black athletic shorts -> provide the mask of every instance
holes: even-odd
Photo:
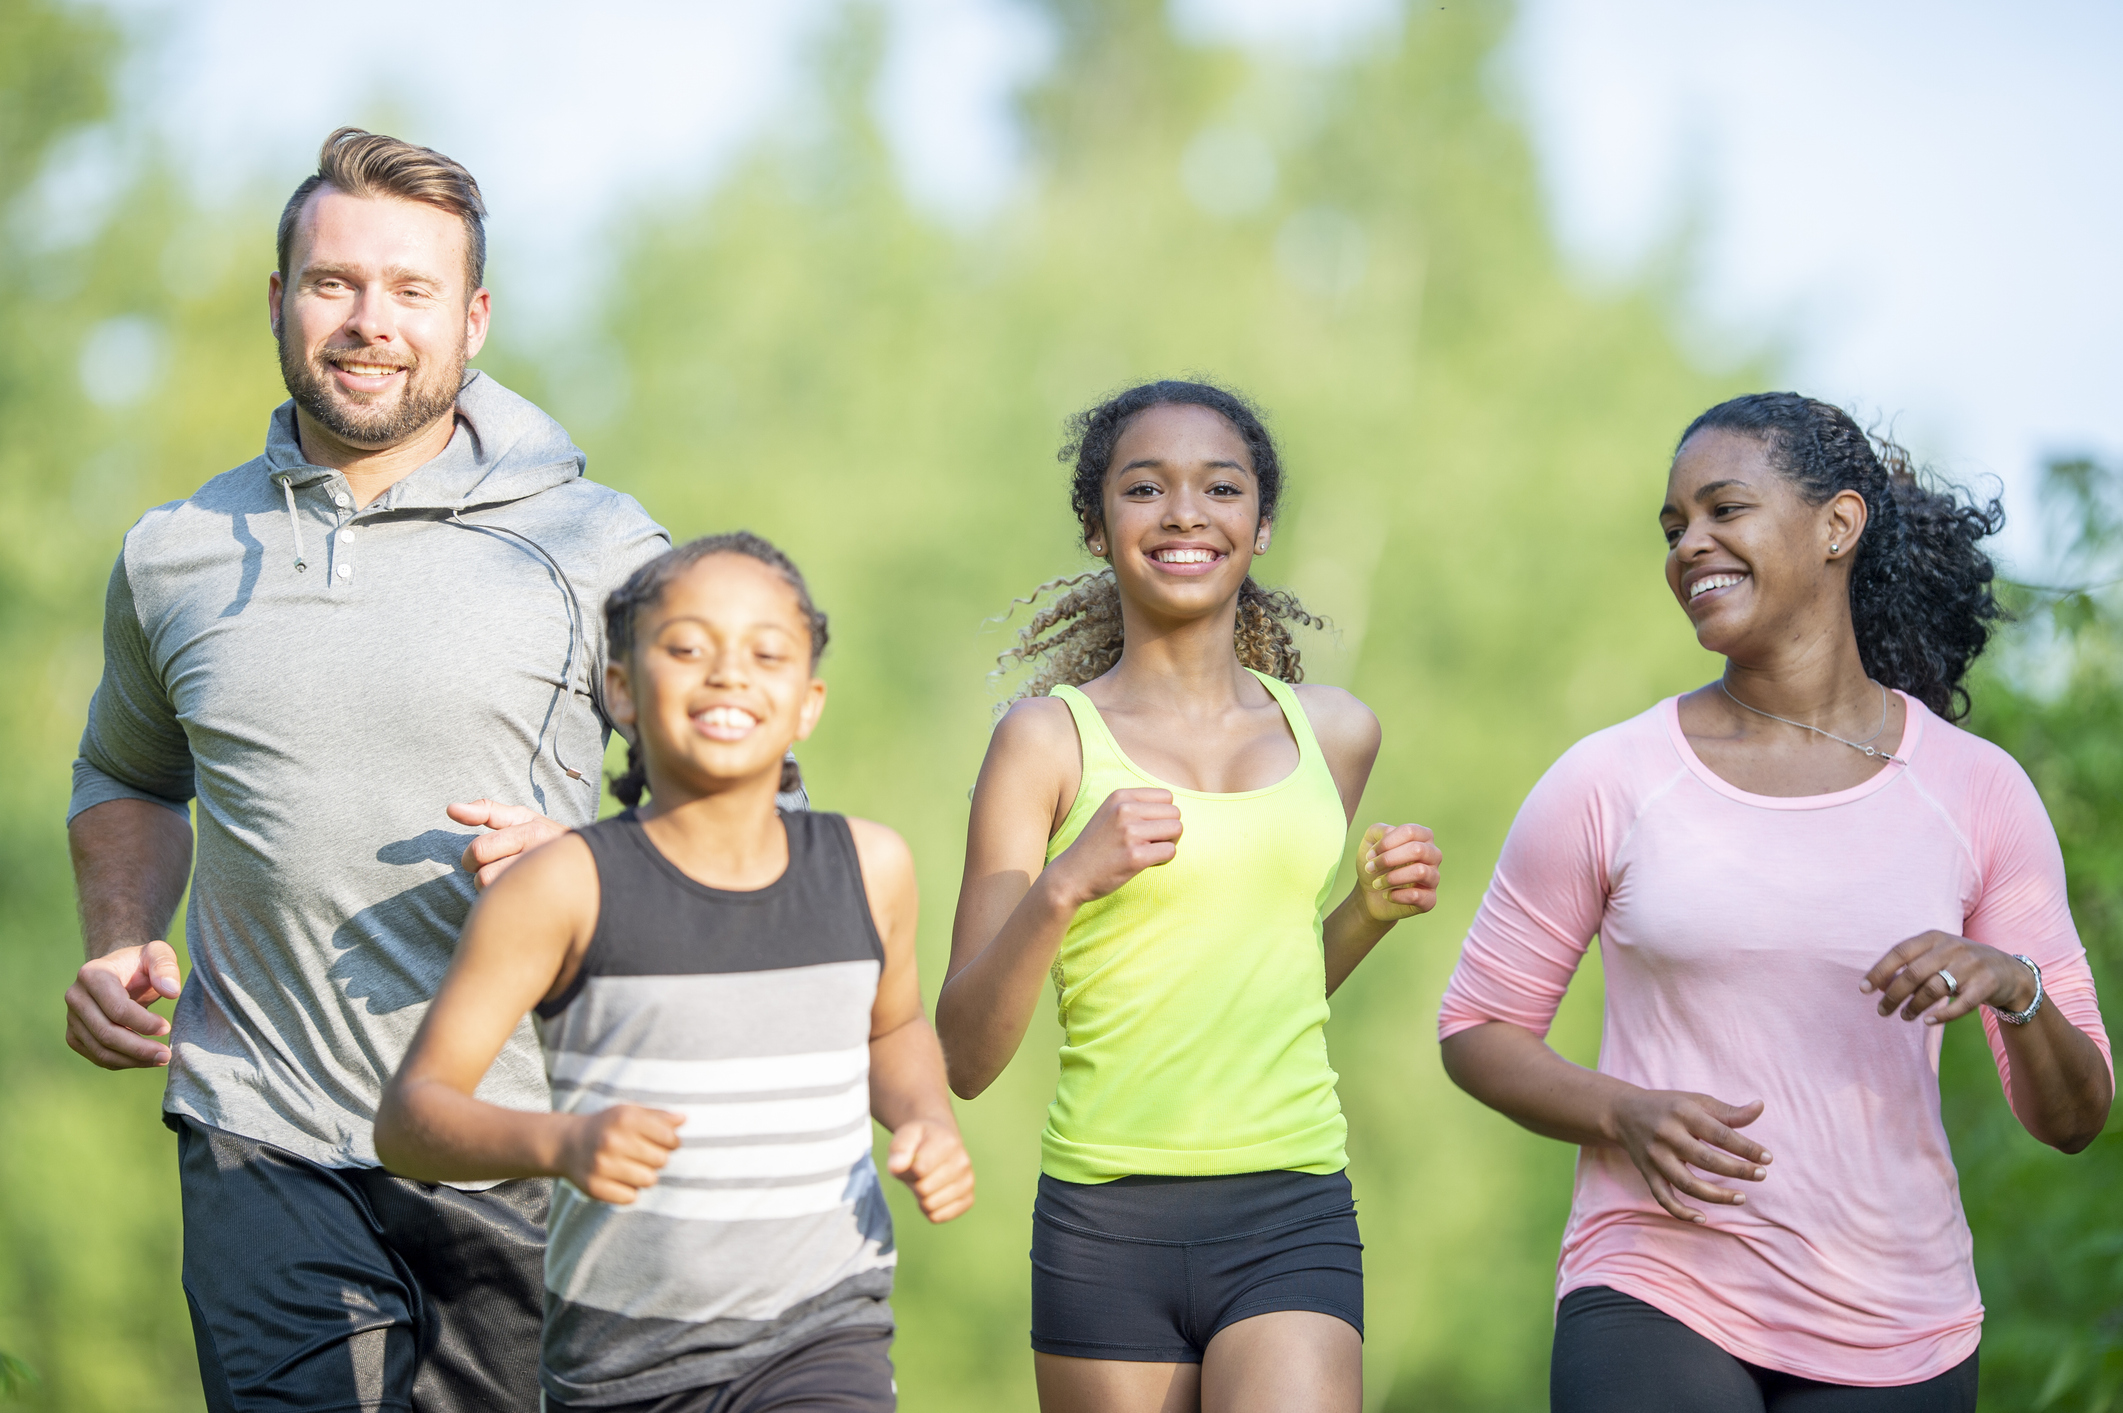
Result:
[[[1572,1290],[1559,1304],[1551,1368],[1551,1413],[1973,1413],[1977,1403],[1978,1354],[1934,1378],[1915,1384],[1880,1387],[1837,1385],[1774,1371],[1740,1360],[1655,1306],[1604,1286]]]
[[[1361,1249],[1351,1187],[1345,1173],[1324,1175],[1277,1171],[1217,1177],[1126,1177],[1098,1185],[1076,1184],[1041,1175],[1033,1220],[1032,1348],[1047,1354],[1118,1361],[1196,1363],[1217,1332],[1242,1319],[1276,1311],[1313,1311],[1340,1318],[1362,1333],[1363,1295]]]
[[[377,1169],[329,1169],[267,1144],[166,1114],[178,1135],[183,1223],[183,1284],[190,1308],[207,1407],[214,1413],[527,1413],[537,1409],[545,1221],[550,1188],[545,1180],[518,1181],[476,1192],[414,1182]]]
[[[787,1350],[766,1363],[729,1382],[677,1392],[658,1399],[615,1405],[569,1405],[547,1396],[543,1413],[895,1413],[896,1391],[889,1351],[894,1333],[888,1328],[864,1326],[831,1330]]]

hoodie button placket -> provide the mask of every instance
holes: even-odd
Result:
[[[354,529],[348,522],[352,517],[352,504],[350,496],[343,490],[333,495],[333,501],[339,512],[333,547],[334,575],[342,585],[349,584],[353,575],[352,556]]]

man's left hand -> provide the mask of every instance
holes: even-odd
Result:
[[[453,803],[447,806],[448,817],[462,825],[483,826],[492,831],[475,838],[461,856],[461,867],[474,875],[476,887],[483,891],[529,850],[571,831],[553,820],[523,806],[504,804],[482,798],[468,803]]]

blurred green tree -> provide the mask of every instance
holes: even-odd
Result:
[[[1983,1352],[1985,1410],[2057,1409],[2062,1413],[2103,1413],[2123,1397],[2123,1224],[2113,1196],[2123,1188],[2123,1134],[2114,1123],[2083,1155],[2064,1156],[2029,1139],[1999,1101],[1992,1059],[1978,1032],[1952,1037],[1942,1068],[1952,1135],[1988,1313]],[[1987,660],[1976,690],[1972,726],[2016,756],[2039,787],[2060,835],[2075,915],[2102,994],[2113,999],[2123,984],[2123,608],[2115,584],[2123,565],[2123,472],[2090,458],[2055,461],[2046,472],[2044,497],[2062,532],[2054,559],[2073,588],[2013,589],[2017,621],[2001,652]]]
[[[1192,370],[1230,380],[1267,404],[1293,469],[1285,523],[1265,567],[1339,625],[1306,645],[1308,670],[1364,695],[1388,733],[1366,814],[1431,822],[1448,850],[1446,902],[1401,935],[1338,997],[1332,1030],[1369,1253],[1368,1403],[1386,1409],[1524,1409],[1542,1405],[1553,1267],[1572,1155],[1474,1106],[1442,1079],[1433,1042],[1435,1003],[1508,821],[1531,781],[1569,742],[1712,674],[1663,589],[1655,511],[1670,439],[1694,412],[1762,375],[1705,372],[1681,356],[1656,293],[1588,294],[1567,282],[1545,227],[1523,131],[1497,99],[1489,60],[1511,17],[1504,0],[1408,9],[1395,32],[1334,64],[1182,45],[1155,0],[1051,0],[1059,56],[1023,109],[1033,152],[1029,180],[994,219],[954,230],[909,207],[866,110],[880,41],[875,14],[855,8],[813,65],[812,120],[787,123],[714,192],[669,194],[615,219],[613,279],[594,319],[558,340],[515,337],[506,262],[497,260],[498,336],[481,363],[556,411],[591,453],[593,475],[636,494],[680,536],[749,524],[795,553],[835,621],[831,708],[804,761],[821,804],[884,818],[913,841],[930,905],[921,944],[931,987],[941,978],[970,784],[999,692],[987,674],[1008,633],[989,619],[1079,557],[1053,452],[1065,415],[1126,380]],[[0,539],[0,638],[20,676],[0,702],[0,738],[18,764],[0,783],[0,1124],[0,1343],[43,1371],[29,1405],[78,1413],[199,1406],[178,1267],[177,1193],[153,1075],[102,1075],[63,1049],[58,999],[78,961],[60,816],[74,743],[98,666],[102,583],[135,515],[250,457],[280,386],[260,302],[279,190],[199,211],[150,149],[99,226],[62,238],[43,225],[37,181],[80,155],[80,125],[102,122],[118,42],[85,11],[46,0],[0,0],[0,411],[0,508],[19,532]],[[2109,1138],[2090,1162],[2037,1151],[2001,1117],[1995,1078],[1954,1039],[1947,1084],[1994,1324],[1990,1407],[2032,1408],[2055,1367],[2076,1359],[2057,1394],[2096,1397],[2114,1371],[2117,1244],[2098,1254]],[[901,1205],[900,1383],[921,1413],[1032,1408],[1025,1253],[1041,1111],[1053,1084],[1050,1031],[965,1116],[983,1197],[968,1219],[934,1230]],[[2026,692],[2016,665],[1979,691],[1983,725],[2030,762],[2065,831],[2087,931],[2113,952],[2114,844],[2114,691],[2104,677],[2058,696]],[[1596,965],[1568,1001],[1557,1041],[1589,1060],[1599,1031]],[[2096,614],[2070,642],[2084,655],[2106,630]]]
[[[0,1149],[0,1344],[42,1377],[12,1387],[28,1406],[55,1410],[188,1409],[200,1406],[188,1318],[178,1281],[179,1229],[171,1145],[159,1122],[160,1075],[103,1075],[65,1050],[60,997],[80,959],[61,815],[85,707],[99,670],[102,589],[124,529],[142,511],[251,456],[267,410],[282,396],[259,302],[271,256],[270,218],[243,210],[241,226],[192,208],[112,116],[108,83],[123,55],[119,33],[94,10],[51,0],[0,0],[0,419],[0,606],[0,650],[14,674],[0,701],[0,735],[13,768],[0,773],[0,1125],[12,1136]]]
[[[578,388],[562,370],[545,387],[604,478],[639,495],[681,535],[748,524],[789,547],[836,618],[831,708],[805,759],[820,802],[889,820],[913,840],[930,906],[922,955],[932,986],[942,970],[970,785],[996,698],[982,683],[1007,634],[983,622],[1050,575],[1083,567],[1053,451],[1064,416],[1122,382],[1193,369],[1228,380],[1264,400],[1289,451],[1290,507],[1264,574],[1288,582],[1341,629],[1306,646],[1313,673],[1353,687],[1383,716],[1387,740],[1367,811],[1436,825],[1448,851],[1447,901],[1434,919],[1407,927],[1337,999],[1332,1030],[1369,1253],[1369,1378],[1374,1406],[1525,1408],[1542,1399],[1554,1250],[1567,1200],[1571,1155],[1474,1106],[1444,1082],[1434,1054],[1434,1005],[1504,829],[1531,780],[1571,741],[1709,673],[1663,586],[1655,515],[1666,446],[1688,417],[1741,383],[1683,360],[1652,297],[1591,298],[1567,283],[1545,230],[1526,141],[1487,88],[1488,60],[1510,16],[1501,4],[1409,9],[1396,33],[1345,64],[1309,65],[1180,44],[1149,0],[1055,4],[1060,58],[1025,106],[1037,178],[989,227],[954,235],[907,208],[861,105],[870,55],[860,31],[843,36],[817,66],[828,121],[779,139],[730,182],[689,208],[650,207],[627,224],[621,273],[584,345],[598,371]],[[937,1232],[902,1210],[900,1379],[912,1408],[1031,1408],[1025,1251],[1042,1107],[1052,1091],[1054,1035],[1039,1030],[1008,1075],[964,1115],[984,1186],[974,1214]],[[1589,1058],[1597,1026],[1597,975],[1588,975],[1559,1034]]]

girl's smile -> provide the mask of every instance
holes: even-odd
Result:
[[[759,717],[742,707],[727,705],[717,705],[694,713],[691,718],[697,730],[711,740],[730,742],[740,741],[759,726]]]

